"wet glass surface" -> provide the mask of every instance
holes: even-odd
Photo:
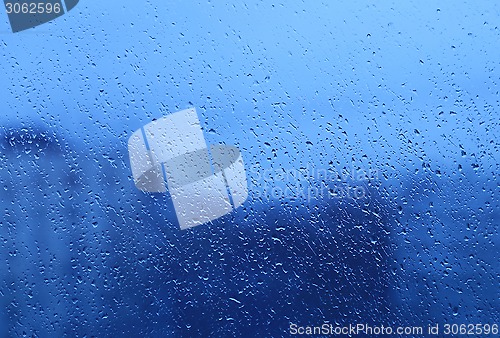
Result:
[[[15,33],[6,13],[0,16],[0,214],[0,337],[124,336],[137,337],[290,337],[294,328],[327,325],[342,327],[361,323],[378,327],[439,327],[443,335],[446,324],[500,325],[499,187],[500,150],[498,23],[500,8],[495,2],[392,2],[372,4],[363,1],[270,3],[255,1],[230,4],[208,1],[174,3],[126,1],[64,3],[73,9],[49,22]],[[171,190],[160,194],[138,190],[134,182],[127,141],[133,133],[155,120],[188,108],[195,108],[206,144],[234,146],[241,154],[248,195],[238,207],[228,177],[221,181],[232,203],[224,216],[186,230],[180,230]],[[207,176],[208,164],[200,174],[194,163],[186,177]],[[195,189],[197,197],[209,196]]]

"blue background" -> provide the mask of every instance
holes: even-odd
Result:
[[[500,7],[494,2],[387,2],[372,4],[362,1],[269,3],[256,1],[228,4],[213,2],[144,2],[128,1],[80,2],[71,12],[49,23],[17,34],[11,33],[6,13],[0,16],[1,119],[0,130],[0,336],[114,336],[120,333],[130,336],[287,336],[290,322],[304,325],[368,323],[374,325],[425,325],[437,323],[500,323],[499,194],[499,27]],[[241,148],[247,170],[250,198],[240,209],[212,223],[180,232],[169,196],[142,193],[133,186],[126,144],[131,133],[155,118],[196,106],[208,144],[229,143]],[[335,193],[345,187],[362,189],[360,198]]]

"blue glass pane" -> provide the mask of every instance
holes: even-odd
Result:
[[[360,336],[457,336],[463,333],[496,337],[500,320],[500,182],[499,57],[499,3],[488,1],[469,3],[421,1],[385,3],[320,1],[279,3],[256,1],[229,3],[209,1],[62,1],[60,14],[47,14],[47,1],[4,1],[6,14],[0,21],[0,224],[0,337],[284,337],[302,334]]]

